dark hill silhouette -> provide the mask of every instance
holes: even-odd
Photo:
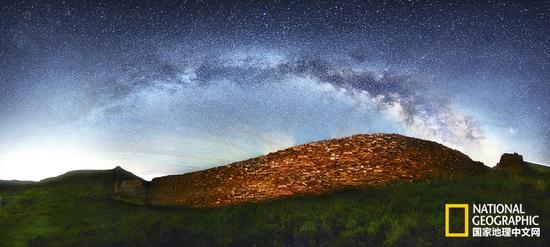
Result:
[[[39,184],[66,183],[83,183],[92,182],[90,183],[104,182],[113,183],[118,181],[129,180],[135,180],[146,181],[130,172],[123,169],[119,166],[118,166],[113,169],[99,170],[76,170],[68,172],[59,176],[45,179],[41,180]]]
[[[0,186],[14,186],[27,185],[37,183],[33,181],[21,180],[0,180]]]
[[[23,186],[35,184],[37,182],[32,181],[16,180],[0,180],[0,191],[2,190],[11,189],[11,188]]]
[[[149,183],[138,180],[129,180],[118,183],[117,198],[130,202],[144,204],[177,206],[210,207],[248,202],[255,202],[300,194],[317,194],[351,187],[426,179],[432,177],[446,177],[461,176],[487,170],[483,163],[472,161],[467,155],[434,142],[393,134],[374,134],[370,135],[356,135],[351,137],[315,142],[290,148],[254,158],[210,169],[179,175],[174,175],[155,178]]]

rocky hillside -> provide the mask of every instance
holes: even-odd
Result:
[[[371,135],[357,135],[345,138],[315,142],[286,149],[255,158],[197,172],[156,178],[149,183],[138,180],[121,181],[116,189],[118,198],[126,201],[145,204],[179,206],[210,207],[248,202],[254,202],[301,194],[321,193],[356,186],[381,184],[399,181],[406,181],[424,179],[435,176],[452,177],[482,171],[487,168],[481,163],[473,161],[466,155],[437,143],[395,134],[373,134]]]

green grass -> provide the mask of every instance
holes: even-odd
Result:
[[[148,207],[127,204],[110,199],[113,179],[89,175],[73,179],[59,180],[44,184],[21,186],[0,190],[2,201],[0,208],[0,246],[213,246],[398,246],[421,246],[444,245],[458,246],[473,245],[495,245],[550,246],[550,173],[532,172],[520,174],[510,174],[503,172],[493,172],[485,174],[450,180],[437,180],[409,183],[404,183],[342,191],[320,196],[303,196],[268,202],[210,209]],[[523,203],[527,213],[540,215],[542,238],[485,239],[478,238],[460,239],[444,238],[444,203],[510,203]]]

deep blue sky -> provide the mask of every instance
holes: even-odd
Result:
[[[107,168],[121,165],[146,177],[197,170],[251,157],[300,143],[360,133],[394,132],[441,142],[493,167],[502,152],[519,152],[529,161],[550,164],[550,96],[550,3],[545,1],[275,1],[268,3],[241,1],[214,2],[210,1],[65,1],[6,1],[0,8],[0,179],[38,179],[81,168]]]

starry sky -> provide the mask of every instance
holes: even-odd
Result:
[[[199,170],[268,153],[280,149],[317,140],[340,137],[361,133],[390,132],[436,141],[461,151],[493,167],[503,152],[519,152],[529,161],[550,165],[550,6],[548,1],[268,1],[17,1],[7,0],[0,7],[0,179],[20,179],[37,180],[75,169],[107,169],[119,165],[147,179],[157,176]]]

